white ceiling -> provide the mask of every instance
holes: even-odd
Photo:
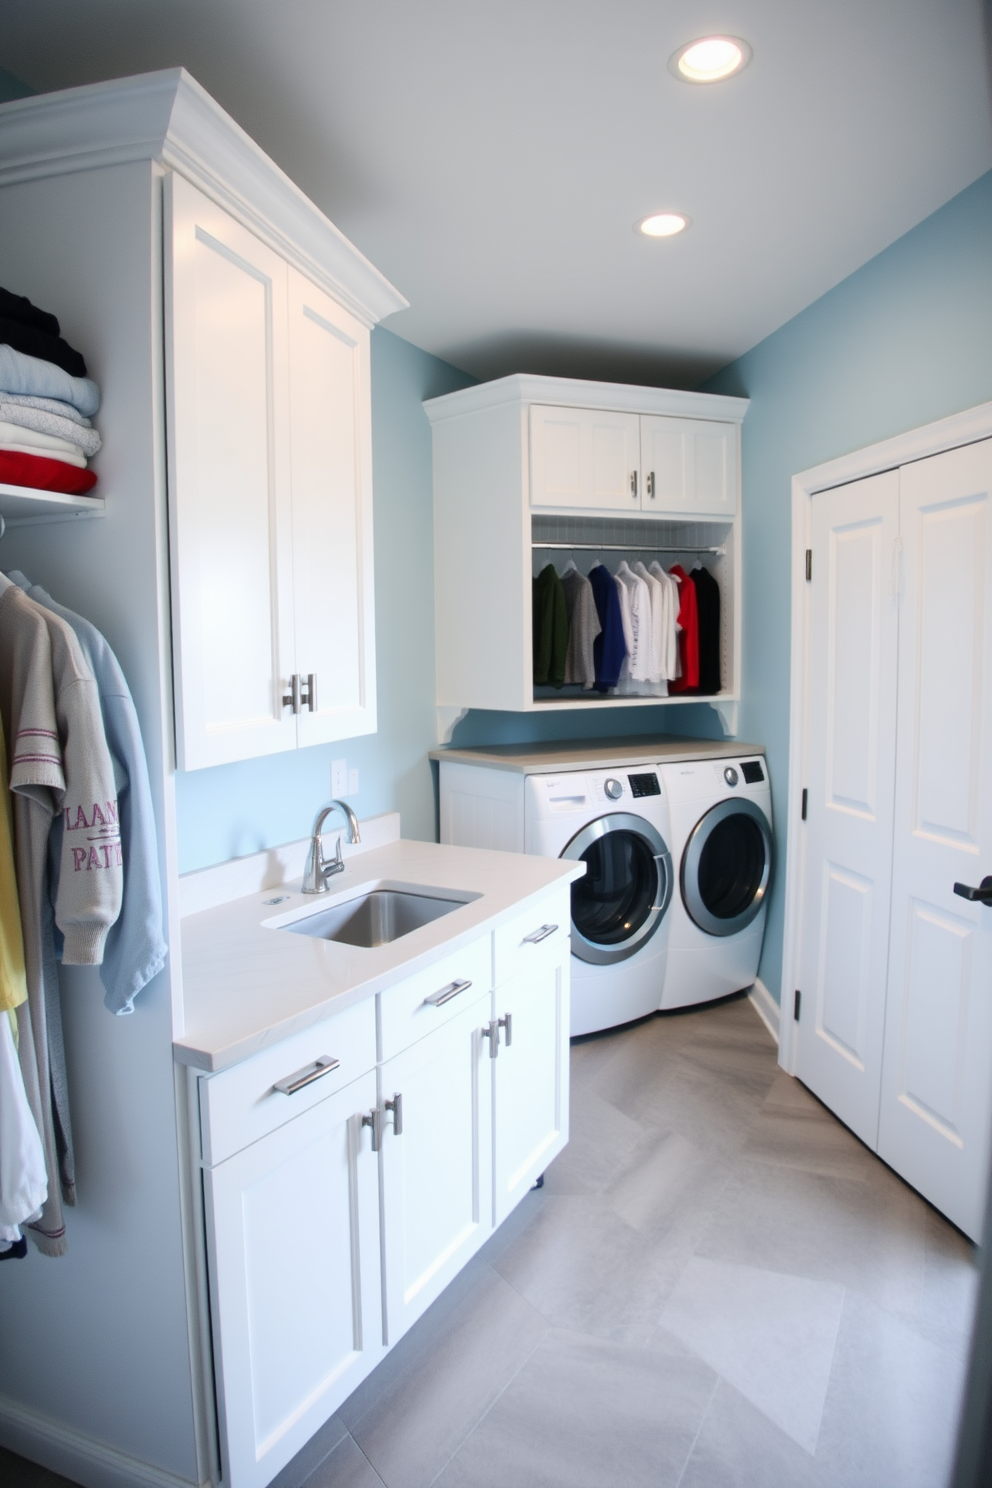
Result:
[[[186,66],[412,302],[387,323],[396,333],[483,378],[519,370],[692,386],[776,328],[992,166],[987,42],[979,0],[290,0],[4,0],[0,64],[42,91],[176,64]],[[748,39],[754,59],[741,76],[714,87],[694,87],[673,79],[666,64],[678,45],[711,30]],[[694,225],[678,239],[648,242],[631,231],[637,218],[664,207],[686,212]]]

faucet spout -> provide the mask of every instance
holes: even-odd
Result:
[[[337,808],[347,818],[350,844],[358,844],[361,840],[357,817],[348,803],[335,798],[319,811],[314,821],[302,885],[302,892],[309,894],[319,894],[329,892],[328,878],[344,869],[340,837],[335,858],[329,861],[323,857],[322,832],[325,820]]]

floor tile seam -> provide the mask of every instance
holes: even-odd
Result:
[[[350,1431],[345,1434],[350,1437],[355,1447],[359,1451],[375,1478],[377,1483],[381,1485],[381,1488],[387,1488],[387,1484],[375,1467],[368,1456],[353,1436]]]
[[[552,1325],[543,1318],[543,1314],[538,1314],[546,1324],[544,1331],[534,1342],[532,1347],[487,1406],[475,1421],[430,1481],[426,1488],[432,1488],[473,1434],[481,1425],[492,1411],[517,1376],[533,1356],[537,1349],[552,1330]]]
[[[813,1461],[817,1460],[816,1455],[819,1445],[819,1438],[822,1427],[824,1414],[837,1360],[837,1345],[840,1333],[841,1324],[850,1293],[850,1287],[843,1286],[843,1295],[838,1313],[831,1352],[830,1365],[818,1415],[813,1451],[809,1455]]]
[[[712,1408],[718,1388],[723,1377],[718,1371],[714,1371],[716,1375],[706,1406],[703,1412],[691,1444],[687,1453],[678,1479],[674,1488],[680,1488],[693,1456],[704,1426]]]

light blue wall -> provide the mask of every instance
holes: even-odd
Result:
[[[744,645],[741,736],[767,743],[778,825],[785,825],[789,731],[791,478],[798,471],[992,398],[992,176],[990,172],[706,384],[704,390],[749,397],[752,401],[743,428],[743,581]],[[760,976],[778,997],[782,972],[784,861],[780,861],[772,897]]]
[[[176,775],[180,872],[185,872],[306,836],[317,808],[330,794],[330,760],[343,757],[360,770],[360,795],[353,801],[360,818],[399,809],[404,836],[432,841],[436,835],[434,797],[427,751],[435,744],[432,474],[430,427],[421,401],[468,385],[473,379],[378,327],[371,338],[376,620],[379,728],[376,735],[237,764]]]

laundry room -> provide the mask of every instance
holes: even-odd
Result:
[[[0,710],[11,785],[0,859],[0,1224],[0,1477],[13,1488],[470,1488],[622,1484],[627,1488],[973,1488],[989,1479],[992,1281],[983,1271],[992,1135],[992,798],[982,772],[992,726],[992,141],[988,15],[980,0],[730,4],[402,4],[35,0],[4,19],[0,64],[0,623],[48,625],[52,722],[66,776],[30,780],[23,677],[0,646]],[[107,943],[75,959],[62,924],[79,820],[68,781],[72,719],[52,646],[73,625],[76,674],[96,689],[119,806],[124,882]],[[110,981],[138,921],[160,948],[115,1007]],[[43,794],[49,863],[25,848]],[[133,723],[129,762],[112,729],[120,708]]]

